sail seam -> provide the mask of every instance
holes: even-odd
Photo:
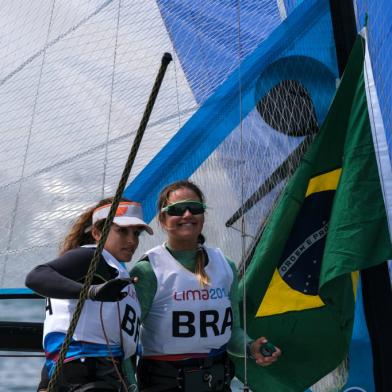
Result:
[[[21,64],[2,79],[0,81],[0,87],[17,74],[21,71],[28,65],[41,55],[51,47],[76,30],[88,21],[95,16],[115,0],[109,0],[106,2],[94,12],[83,19],[77,24],[73,26],[65,32],[57,37],[53,40],[48,43],[46,43],[44,47],[40,50],[31,56]]]
[[[105,147],[105,143],[102,143],[85,151],[81,153],[77,154],[70,158],[65,159],[55,164],[46,167],[31,174],[27,176],[22,177],[17,180],[8,183],[4,185],[0,186],[0,190],[3,190],[9,187],[26,181],[30,179],[46,173],[52,170],[79,159],[94,153],[95,152],[100,150]],[[159,120],[151,123],[146,129],[159,125],[178,117],[178,113],[176,113]],[[129,137],[135,133],[135,130],[113,139],[108,142],[109,145],[117,143],[123,140],[129,140]],[[193,112],[198,109],[198,105],[184,110],[180,112],[181,115],[185,115]]]

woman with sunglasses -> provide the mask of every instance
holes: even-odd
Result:
[[[238,285],[236,268],[233,262],[229,261],[218,248],[203,246],[204,239],[201,233],[203,228],[205,207],[203,192],[193,183],[188,181],[179,181],[168,186],[162,190],[158,200],[159,222],[167,234],[167,241],[147,252],[145,257],[134,268],[131,274],[138,277],[136,289],[142,304],[142,317],[141,340],[143,355],[138,363],[137,372],[140,391],[179,391],[192,392],[215,391],[230,391],[230,383],[234,373],[234,368],[227,355],[227,351],[243,357],[244,333],[240,326],[237,289]],[[248,340],[248,355],[261,366],[266,366],[276,361],[281,352],[277,347],[270,357],[260,354],[260,347],[268,342],[262,337],[254,341]]]
[[[139,335],[140,315],[140,305],[133,285],[124,264],[130,261],[139,243],[139,236],[143,230],[152,235],[152,230],[143,220],[141,205],[123,198],[118,207],[101,256],[85,303],[64,362],[58,387],[60,391],[136,391],[135,377],[128,361],[123,361],[135,353]],[[66,236],[61,248],[59,257],[52,261],[38,266],[29,273],[26,279],[26,286],[47,298],[43,342],[46,358],[46,366],[42,369],[41,381],[37,391],[45,391],[54,370],[59,353],[77,304],[84,280],[111,207],[112,197],[101,201],[81,214]],[[127,371],[123,371],[123,365],[128,364]],[[127,380],[126,373],[131,379]]]

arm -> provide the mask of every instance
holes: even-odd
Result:
[[[252,341],[245,333],[241,326],[240,320],[240,314],[238,296],[238,276],[236,267],[234,263],[230,260],[228,260],[229,264],[233,271],[233,281],[231,286],[230,295],[229,295],[231,303],[233,314],[233,319],[232,332],[230,340],[228,344],[228,351],[231,355],[240,357],[244,357],[244,337],[247,343],[251,343]]]
[[[125,359],[122,364],[122,369],[127,379],[129,386],[128,384],[129,391],[133,392],[137,392],[138,390],[135,374],[135,372],[131,362],[130,358]]]
[[[130,275],[132,278],[137,276],[137,283],[134,284],[138,299],[140,303],[141,307],[141,321],[143,321],[148,314],[150,309],[157,290],[157,280],[154,272],[148,260],[142,260],[137,262],[133,269],[131,270]]]
[[[247,352],[256,363],[262,366],[267,366],[276,361],[281,354],[281,350],[277,347],[275,347],[276,351],[271,356],[265,357],[260,353],[260,347],[268,341],[265,337],[260,337],[254,341],[246,335],[240,324],[240,316],[238,296],[238,276],[236,266],[232,261],[228,260],[229,263],[233,271],[233,281],[230,292],[230,297],[233,313],[233,324],[232,333],[227,350],[231,355],[239,357],[244,357],[244,340],[245,338],[248,347]]]
[[[82,288],[82,284],[63,276],[50,266],[48,265],[39,265],[32,270],[26,277],[25,285],[40,295],[47,297],[63,299],[77,299]]]
[[[25,282],[26,286],[30,288],[39,294],[48,297],[63,299],[77,299],[83,286],[83,281],[88,269],[95,250],[94,248],[77,248],[69,251],[52,261],[35,267],[27,276]],[[107,265],[101,257],[98,267],[93,283],[98,284],[115,277],[113,269]]]

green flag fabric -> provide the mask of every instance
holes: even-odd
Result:
[[[247,332],[253,339],[263,335],[282,349],[282,355],[276,363],[266,368],[259,367],[248,359],[248,383],[253,391],[276,392],[303,391],[334,369],[346,358],[351,338],[354,316],[356,271],[379,264],[392,257],[392,251],[384,200],[381,186],[371,129],[364,82],[364,66],[365,40],[358,36],[341,82],[323,126],[282,195],[266,226],[241,285],[245,284]],[[243,360],[235,359],[237,376],[243,380],[244,365]]]

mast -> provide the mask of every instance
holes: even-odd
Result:
[[[341,77],[345,68],[350,53],[355,41],[357,33],[355,16],[353,2],[352,0],[329,0],[333,29],[336,50],[339,73],[340,78]]]

